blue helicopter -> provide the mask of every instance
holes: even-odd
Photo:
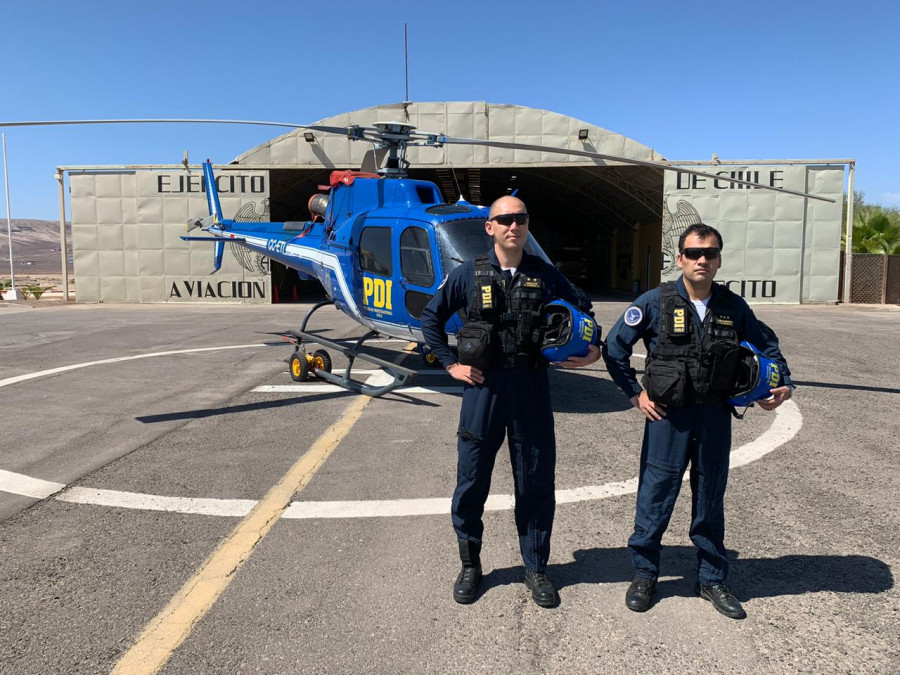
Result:
[[[210,216],[188,224],[189,229],[201,228],[211,237],[183,236],[183,240],[213,242],[215,271],[221,266],[225,242],[238,244],[297,270],[301,278],[318,280],[329,299],[316,305],[305,315],[299,330],[282,334],[297,346],[289,361],[291,378],[298,382],[316,376],[371,396],[379,396],[406,383],[415,372],[361,351],[364,342],[379,335],[415,341],[427,365],[439,365],[425,343],[419,326],[422,310],[450,271],[464,261],[485,253],[491,243],[484,226],[490,209],[463,201],[445,204],[436,184],[407,178],[403,152],[415,127],[395,122],[376,125],[376,129],[350,128],[347,135],[362,137],[374,135],[388,151],[386,166],[380,174],[360,171],[333,171],[327,193],[314,195],[309,202],[311,220],[307,222],[245,222],[223,219],[211,163],[204,163],[204,176]],[[350,347],[308,332],[306,327],[314,311],[331,304],[370,330]],[[351,379],[351,369],[357,357],[378,366],[393,378],[387,384],[371,385]],[[331,373],[332,359],[327,350],[306,351],[305,342],[313,342],[346,355],[349,365],[342,376]],[[528,252],[550,260],[530,233],[525,247]],[[462,324],[460,317],[452,317],[446,331],[453,335]]]
[[[234,243],[293,268],[304,278],[319,281],[329,299],[312,306],[297,330],[281,334],[296,346],[288,361],[292,378],[299,382],[314,376],[370,396],[379,396],[408,382],[416,372],[362,351],[363,343],[379,335],[415,341],[427,364],[438,365],[425,344],[419,323],[422,310],[448,274],[463,261],[483,254],[492,245],[484,227],[490,209],[461,200],[452,204],[443,202],[439,188],[432,182],[408,179],[407,146],[441,147],[450,144],[475,145],[570,155],[686,173],[722,181],[722,177],[679,166],[574,149],[456,137],[416,131],[414,125],[388,121],[371,126],[338,127],[242,120],[188,119],[99,120],[0,122],[0,127],[96,124],[198,123],[205,124],[248,124],[286,127],[344,135],[351,140],[373,143],[369,164],[382,160],[376,171],[333,171],[327,193],[313,195],[309,201],[311,220],[303,222],[247,222],[224,218],[210,161],[203,165],[209,216],[188,223],[188,231],[199,228],[209,236],[183,236],[183,240],[213,243],[215,272],[221,267],[225,243]],[[306,330],[311,316],[322,307],[332,304],[369,330],[350,347]],[[382,368],[392,379],[386,384],[372,385],[351,379],[351,370],[357,358]],[[829,198],[729,177],[728,182],[830,202]],[[309,342],[343,353],[349,362],[342,376],[332,373],[332,358],[326,349],[306,350]],[[525,250],[550,261],[533,236],[529,233]],[[463,320],[456,315],[446,325],[447,334],[455,334]]]

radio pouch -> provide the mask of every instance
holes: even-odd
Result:
[[[493,363],[495,339],[493,333],[493,327],[491,323],[483,321],[471,321],[457,331],[457,348],[459,364],[473,366],[483,370],[489,368]]]
[[[685,405],[687,398],[688,382],[687,365],[681,361],[670,361],[654,360],[647,364],[643,380],[643,385],[650,399],[655,402],[661,403],[667,406],[679,407]]]

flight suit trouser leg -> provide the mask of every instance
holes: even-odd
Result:
[[[695,443],[692,450],[690,480],[692,495],[692,520],[689,535],[697,550],[699,580],[702,585],[725,581],[729,570],[729,563],[724,543],[725,529],[724,506],[724,496],[727,484],[731,444],[731,414],[728,407],[721,403],[699,405],[694,428]]]
[[[724,580],[728,567],[724,544],[724,498],[731,438],[730,413],[723,403],[711,403],[667,409],[667,418],[655,422],[646,421],[642,452],[634,531],[628,543],[630,553],[637,576],[653,579],[658,578],[662,535],[668,526],[687,466],[691,463],[692,512],[691,538],[698,550],[698,573],[702,583]]]
[[[497,453],[502,444],[506,428],[506,421],[499,399],[501,380],[496,370],[487,370],[485,374],[485,382],[480,386],[464,385],[457,440],[458,461],[457,466],[457,482],[451,505],[451,519],[458,539],[481,545],[484,527],[482,518],[485,503],[489,493],[492,473]]]
[[[555,435],[547,369],[520,368],[508,370],[504,400],[510,408],[509,423],[507,429],[510,459],[515,485],[515,517],[521,554],[525,568],[533,572],[544,572],[550,556],[550,544],[555,508],[555,475],[556,453]]]
[[[638,490],[636,504],[634,532],[629,539],[628,546],[636,576],[655,580],[659,576],[661,539],[668,526],[681,486],[683,475],[689,461],[693,416],[689,406],[682,408],[668,408],[666,418],[655,421],[645,420],[645,428],[641,454]]]
[[[547,372],[529,368],[492,369],[485,372],[485,382],[481,387],[465,386],[458,433],[457,485],[452,502],[451,516],[458,539],[481,544],[483,536],[483,511],[490,487],[491,476],[497,452],[503,440],[504,435],[508,435],[510,459],[515,485],[515,519],[524,566],[531,571],[543,571],[549,558],[551,533],[555,507],[555,438]]]

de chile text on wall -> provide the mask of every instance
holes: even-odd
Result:
[[[714,172],[723,178],[712,179],[712,187],[719,190],[732,189],[743,190],[758,189],[752,186],[733,183],[727,179],[732,178],[749,181],[771,187],[783,187],[784,179],[784,171],[775,169],[765,170],[733,170],[727,169]],[[770,280],[730,280],[717,282],[744,298],[776,298],[777,281]],[[706,189],[707,178],[700,176],[676,172],[676,189],[683,190],[699,190]]]

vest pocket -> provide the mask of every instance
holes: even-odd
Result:
[[[679,407],[685,405],[687,390],[687,368],[685,363],[681,361],[670,361],[654,360],[647,364],[643,380],[643,385],[648,395],[651,400],[668,406]]]
[[[467,323],[457,331],[457,351],[460,364],[473,366],[483,370],[492,366],[494,349],[493,328],[491,323],[483,321],[476,321]]]

